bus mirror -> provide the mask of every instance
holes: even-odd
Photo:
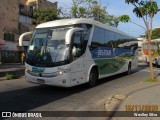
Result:
[[[69,29],[66,34],[65,39],[65,44],[70,44],[73,33],[77,31],[83,31],[85,29],[81,28],[71,28],[73,29]]]
[[[22,34],[19,38],[19,46],[23,46],[23,39],[24,37],[33,33],[33,31],[29,31],[31,32],[26,32]]]

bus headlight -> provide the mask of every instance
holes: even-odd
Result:
[[[55,77],[63,74],[65,72],[61,71],[56,71],[58,72],[54,72],[53,74]]]
[[[27,72],[28,74],[29,71],[26,67],[25,72]]]
[[[62,75],[63,73],[63,71],[58,71],[57,73],[58,75]]]
[[[55,77],[63,74],[71,71],[70,67],[69,69],[60,70],[56,72],[53,73],[54,78]]]

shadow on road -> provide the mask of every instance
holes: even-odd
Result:
[[[0,93],[1,98],[0,99],[0,111],[28,111],[33,109],[47,104],[64,98],[74,94],[78,94],[80,92],[90,89],[87,85],[83,84],[85,85],[81,85],[69,88],[64,88],[49,86],[41,85],[27,88],[16,90]],[[117,74],[116,76],[108,77],[107,82],[105,79],[99,80],[96,86],[95,87],[101,86],[100,85],[116,79],[117,78]],[[122,74],[118,76],[118,78],[126,75]]]
[[[16,90],[0,93],[0,111],[28,111],[41,106],[48,104],[48,103],[56,101],[74,94],[78,94],[80,92],[90,89],[90,88],[85,85],[81,85],[69,88],[63,88],[50,86],[40,85],[38,86],[36,86],[22,89]],[[99,80],[96,86],[94,87],[97,87],[105,83],[116,80],[117,78],[121,78],[127,76],[124,74],[121,74],[110,77],[107,77],[107,81],[106,78],[104,79]],[[133,71],[133,74],[137,72],[135,71]]]
[[[44,105],[50,103],[68,96],[79,92],[84,90],[88,88],[81,87],[79,86],[71,88],[62,88],[49,86],[39,85],[41,86],[37,86],[23,89],[17,90],[1,93],[0,94],[1,98],[0,99],[0,111],[27,111]]]

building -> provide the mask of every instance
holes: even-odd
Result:
[[[146,42],[146,35],[140,35],[137,39],[140,41],[144,42],[145,40]]]
[[[160,28],[160,27],[155,27],[154,29]]]
[[[57,8],[57,2],[53,3],[46,0],[0,0],[0,39],[0,43],[4,43],[0,45],[0,51],[1,59],[0,61],[5,62],[19,62],[20,60],[20,51],[22,51],[25,49],[18,46],[18,39],[20,35],[21,34],[28,31],[32,31],[35,27],[32,23],[33,13],[35,9],[47,8],[51,8],[52,7]],[[13,61],[13,57],[14,55],[14,59]]]

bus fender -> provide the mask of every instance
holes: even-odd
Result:
[[[97,68],[99,67],[95,64],[92,64],[89,69],[87,75],[87,82],[89,82],[89,75],[93,67],[97,67]],[[98,79],[99,77],[99,69],[98,71]]]
[[[129,60],[128,62],[128,66],[130,63],[132,66],[132,60]]]

